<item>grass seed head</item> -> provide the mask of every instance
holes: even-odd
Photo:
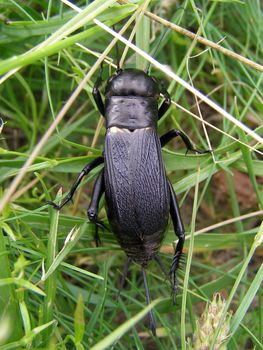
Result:
[[[212,302],[206,306],[206,309],[196,323],[196,329],[193,336],[193,341],[189,340],[189,350],[208,350],[212,342],[214,335],[216,331],[226,303],[219,293],[216,293],[213,298]],[[230,327],[229,327],[231,315],[227,315],[224,320],[217,338],[214,348],[214,350],[227,350],[226,341],[229,336]]]

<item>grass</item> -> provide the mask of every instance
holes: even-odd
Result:
[[[0,48],[1,56],[0,75],[1,156],[0,163],[1,199],[0,242],[0,349],[108,349],[189,349],[187,341],[192,338],[207,303],[212,303],[214,293],[220,293],[225,300],[217,322],[222,327],[230,315],[229,336],[219,349],[263,349],[262,250],[263,229],[261,222],[263,212],[262,181],[262,121],[263,109],[262,82],[263,12],[259,1],[208,1],[186,0],[173,4],[150,1],[136,1],[120,5],[115,0],[78,1],[74,2],[75,7],[68,1],[39,1],[24,2],[12,0],[0,5]],[[116,66],[116,38],[101,27],[100,22],[119,32],[137,46],[119,42],[120,54],[125,53],[125,66],[143,68],[149,59],[152,63],[151,74],[164,81],[172,97],[172,106],[159,123],[158,130],[160,135],[175,127],[185,131],[199,149],[213,148],[212,154],[185,154],[184,144],[172,141],[163,151],[166,170],[179,199],[187,237],[185,245],[186,262],[179,272],[180,285],[176,305],[172,305],[170,288],[153,261],[148,268],[148,278],[153,302],[148,308],[153,308],[157,321],[157,338],[148,333],[146,316],[147,310],[142,281],[138,266],[132,265],[127,284],[117,302],[118,287],[125,256],[111,232],[100,232],[102,244],[98,249],[93,243],[94,227],[86,220],[86,209],[90,200],[93,182],[99,170],[92,171],[75,196],[74,203],[57,212],[44,203],[48,200],[61,200],[82,168],[93,159],[102,153],[105,129],[91,95],[101,62],[104,61],[103,80],[113,73]],[[170,224],[160,252],[165,265],[169,268],[176,238]],[[167,22],[152,20],[153,13],[179,26],[166,32]],[[209,349],[215,349],[220,337],[218,326]],[[184,28],[198,34],[190,39],[180,28]],[[108,223],[102,199],[100,218]],[[240,55],[240,59],[226,54],[221,47]],[[159,50],[151,57],[163,34]],[[150,14],[142,16],[141,8],[147,9]],[[252,65],[241,58],[251,60]]]

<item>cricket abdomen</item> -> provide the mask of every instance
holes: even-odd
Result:
[[[140,264],[145,265],[158,253],[168,223],[169,209],[169,200],[167,180],[163,164],[159,139],[155,129],[150,127],[139,129],[131,131],[114,127],[107,130],[105,148],[105,190],[108,216],[112,229],[118,240],[121,246],[129,257]]]

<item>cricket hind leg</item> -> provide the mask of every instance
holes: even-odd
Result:
[[[175,297],[176,292],[175,287],[171,278],[171,274],[169,273],[165,267],[161,258],[158,254],[155,258],[155,260],[158,264],[161,270],[170,284],[171,285],[173,298]],[[172,301],[175,303],[175,300]]]
[[[123,289],[129,270],[130,266],[133,261],[132,258],[128,257],[126,262],[124,266],[123,273],[120,281],[118,294],[118,298],[119,298],[121,290]],[[150,296],[147,279],[145,267],[141,266],[141,272],[143,279],[144,286],[147,303],[148,306],[151,302]],[[150,310],[148,314],[148,326],[154,336],[156,336],[156,324],[154,316],[152,310]]]
[[[180,262],[182,258],[183,253],[183,249],[185,238],[185,233],[184,228],[179,209],[179,207],[175,193],[170,182],[168,181],[169,190],[170,194],[170,213],[172,220],[174,228],[175,233],[178,238],[178,241],[173,258],[170,270],[170,277],[172,282],[173,294],[173,300],[175,303],[175,299],[177,291],[177,280],[176,273],[179,268]]]
[[[117,300],[119,299],[121,291],[123,290],[125,283],[126,280],[128,275],[130,266],[132,262],[132,259],[129,257],[128,257],[124,266],[123,269],[122,275],[120,281],[118,288]]]
[[[156,256],[155,256],[154,260],[155,258],[155,260],[158,264],[161,270],[165,276],[165,277],[169,279],[169,274],[166,269],[160,256],[158,255]]]
[[[100,200],[102,196],[105,191],[104,174],[104,169],[102,169],[98,176],[94,185],[90,204],[88,209],[87,212],[88,217],[90,222],[95,224],[95,235],[94,237],[97,248],[101,242],[100,239],[98,232],[99,228],[106,229],[108,228],[98,219],[99,205]]]

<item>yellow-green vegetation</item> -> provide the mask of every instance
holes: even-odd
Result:
[[[188,349],[190,345],[194,349],[263,349],[262,262],[263,166],[262,159],[263,83],[263,18],[262,5],[259,0],[185,0],[177,1],[125,0],[65,1],[40,0],[30,1],[8,0],[0,3],[0,209],[0,349]],[[93,171],[83,183],[72,203],[58,212],[45,203],[49,200],[61,201],[82,167],[102,153],[105,128],[91,95],[101,62],[104,62],[103,81],[115,72],[117,41],[123,67],[143,68],[149,59],[152,63],[151,72],[167,86],[173,101],[172,106],[160,121],[158,128],[160,135],[173,128],[184,130],[199,149],[213,149],[209,154],[185,154],[184,144],[172,141],[163,151],[167,173],[178,196],[186,230],[185,261],[179,272],[179,290],[175,306],[172,302],[170,286],[154,261],[148,267],[148,281],[153,302],[147,307],[140,270],[137,265],[132,266],[127,282],[118,300],[118,288],[125,257],[111,232],[100,230],[101,246],[97,248],[94,243],[94,227],[87,221],[86,212],[90,199],[93,181],[99,170]],[[160,253],[167,270],[171,262],[176,237],[170,225]],[[156,315],[158,338],[148,332],[146,315],[151,307]],[[100,219],[108,225],[103,199],[101,203]],[[110,32],[112,28],[122,36],[117,38]],[[215,293],[222,295],[212,300]]]
[[[227,350],[227,341],[230,336],[230,321],[231,315],[227,317],[222,318],[224,310],[226,306],[225,300],[221,298],[220,294],[215,294],[212,300],[196,323],[196,328],[193,336],[193,340],[189,339],[189,350],[204,350],[209,348],[213,341],[214,336],[219,329],[218,336],[213,347],[218,350]],[[220,328],[219,328],[219,324],[221,318],[222,320],[222,324]]]

